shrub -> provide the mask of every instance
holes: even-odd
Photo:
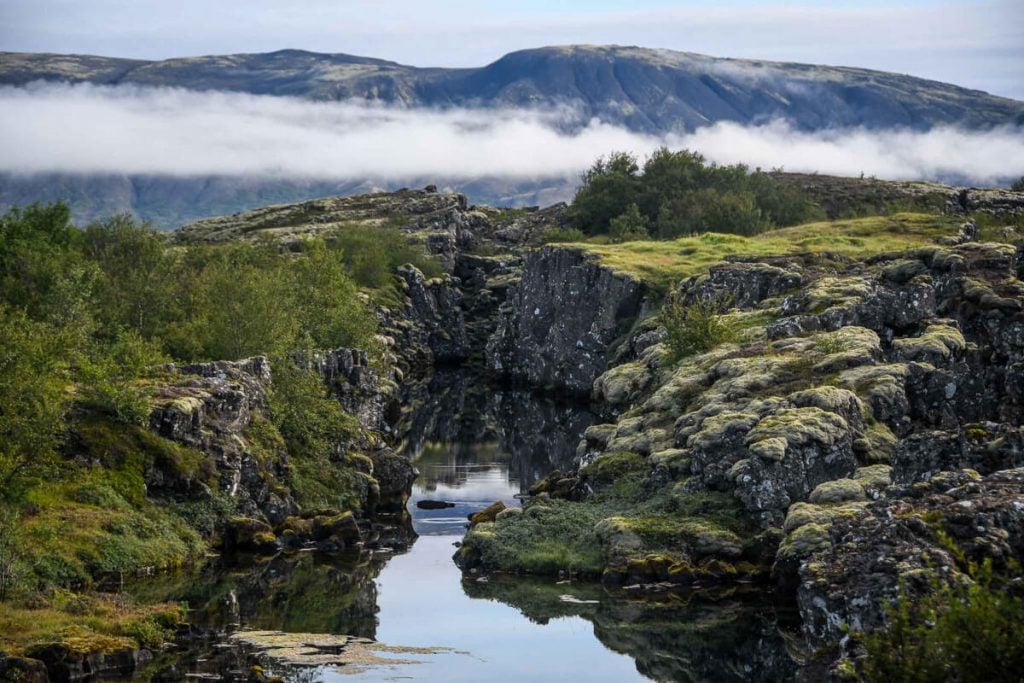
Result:
[[[1024,175],[1022,177],[1013,182],[1010,187],[1011,190],[1017,192],[1024,192]]]
[[[649,237],[648,226],[649,220],[640,213],[637,204],[633,203],[628,206],[625,212],[610,221],[609,228],[609,236],[611,241],[616,243],[646,239]]]
[[[22,535],[20,531],[20,518],[13,511],[0,507],[0,602],[6,600],[10,594],[21,585],[26,573],[21,546],[22,540]]]
[[[583,241],[588,236],[577,228],[550,228],[544,232],[542,239],[545,244],[555,243],[576,242]]]
[[[861,663],[865,679],[871,681],[919,681],[924,682],[953,680],[984,683],[1015,678],[1024,666],[1024,601],[998,585],[993,574],[991,560],[986,560],[982,565],[971,564],[968,571],[969,580],[951,585],[934,583],[932,592],[923,598],[905,592],[889,607],[887,627],[862,637],[868,654]]]
[[[717,296],[701,298],[691,304],[686,304],[677,291],[669,294],[663,304],[660,315],[660,320],[667,333],[667,342],[672,360],[676,360],[709,350],[736,337],[736,331],[731,323],[721,315],[729,308],[731,301],[729,297]]]

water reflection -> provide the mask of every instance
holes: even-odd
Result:
[[[787,649],[784,613],[760,596],[735,592],[637,597],[622,592],[608,593],[600,585],[523,577],[463,577],[450,559],[470,513],[498,499],[516,505],[515,495],[553,468],[570,466],[581,433],[595,418],[582,408],[548,402],[516,390],[498,391],[459,373],[436,377],[409,397],[416,407],[405,416],[403,449],[421,470],[409,503],[418,537],[409,550],[393,556],[367,553],[328,558],[306,554],[256,562],[218,563],[196,573],[150,581],[134,589],[148,599],[185,599],[196,623],[208,627],[358,635],[392,645],[453,648],[458,651],[423,656],[421,664],[343,674],[328,668],[302,671],[276,669],[290,681],[488,680],[569,681],[782,681],[794,678],[795,664]],[[182,654],[159,680],[174,680],[184,672],[215,671],[220,675],[247,670],[236,654],[207,650]],[[414,504],[421,500],[447,501],[454,507],[424,510]]]
[[[525,390],[512,388],[496,389],[473,375],[456,370],[436,373],[429,381],[408,389],[404,402],[412,407],[401,424],[400,433],[404,434],[401,451],[413,460],[421,474],[414,484],[410,506],[415,530],[420,534],[463,534],[468,514],[498,500],[510,506],[518,504],[515,497],[552,470],[572,468],[576,449],[584,431],[598,419],[583,405],[542,399]],[[454,507],[443,510],[421,510],[415,504],[422,500],[454,502]]]

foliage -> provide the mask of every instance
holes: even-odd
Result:
[[[383,290],[393,285],[393,274],[397,267],[406,264],[413,264],[429,278],[440,275],[442,270],[436,259],[428,256],[423,248],[410,243],[408,237],[399,228],[401,221],[397,220],[378,226],[356,223],[346,224],[333,231],[328,238],[328,243],[342,258],[348,273],[357,284],[371,290]]]
[[[951,584],[934,581],[930,595],[922,597],[910,594],[901,585],[901,596],[889,607],[887,628],[862,636],[867,654],[862,663],[864,678],[870,681],[904,681],[935,682],[951,680],[981,683],[1006,679],[1007,672],[1019,672],[1024,665],[1024,641],[1019,637],[1024,631],[1024,600],[996,581],[990,559],[981,564],[969,564],[967,580]]]
[[[300,503],[317,507],[352,507],[355,470],[343,461],[341,447],[353,438],[358,428],[358,422],[344,411],[317,374],[291,363],[278,363],[270,399],[274,423],[293,462],[294,472],[292,487]],[[269,438],[265,434],[261,440],[264,447],[274,448]]]
[[[579,229],[591,235],[608,233],[616,241],[628,241],[650,231],[660,238],[669,239],[711,231],[747,235],[753,235],[777,225],[791,225],[807,220],[816,213],[812,203],[798,190],[781,184],[767,174],[759,171],[751,173],[744,165],[722,166],[707,162],[701,154],[684,150],[674,152],[662,147],[646,159],[641,169],[636,157],[626,153],[616,153],[598,160],[582,177],[582,183],[570,207],[570,215]],[[624,230],[628,231],[628,237],[621,236]]]
[[[1022,177],[1013,182],[1010,187],[1011,190],[1017,192],[1024,192],[1024,175]]]
[[[545,231],[542,238],[543,243],[547,244],[554,243],[574,242],[581,241],[586,238],[586,234],[577,228],[560,228],[551,228]]]
[[[0,602],[4,601],[21,583],[26,572],[23,560],[22,539],[20,528],[21,516],[9,509],[0,508]]]
[[[14,497],[33,481],[52,472],[56,459],[56,450],[61,438],[67,401],[64,389],[67,379],[67,367],[61,358],[61,339],[51,326],[30,320],[25,314],[0,305],[0,499]]]
[[[609,237],[611,242],[616,243],[645,239],[649,237],[648,226],[649,222],[646,216],[641,214],[637,205],[633,203],[627,207],[626,211],[611,220],[609,224]]]
[[[672,292],[663,303],[660,314],[660,320],[667,333],[667,344],[672,359],[676,360],[709,350],[736,337],[736,331],[733,326],[723,315],[728,309],[731,302],[729,298],[720,296],[699,298],[688,305],[678,292]]]
[[[144,389],[136,380],[156,366],[167,361],[157,345],[142,338],[136,330],[122,331],[109,345],[95,344],[93,353],[80,359],[78,365],[78,377],[81,387],[80,393],[83,404],[128,424],[144,424],[150,414],[150,405]]]

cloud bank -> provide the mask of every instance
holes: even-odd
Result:
[[[643,156],[660,146],[695,149],[716,162],[839,175],[870,175],[890,179],[954,178],[977,184],[989,184],[1024,175],[1024,130],[1004,128],[981,132],[942,128],[926,132],[850,129],[812,133],[797,131],[780,121],[754,127],[722,122],[687,134],[653,137],[591,120],[566,131],[577,115],[571,110],[410,110],[347,102],[318,103],[288,98],[172,89],[78,85],[38,84],[25,88],[0,87],[0,171],[19,173],[43,172],[149,174],[180,176],[239,175],[334,179],[430,177],[464,179],[485,176],[518,179],[574,176],[608,151],[627,150]]]

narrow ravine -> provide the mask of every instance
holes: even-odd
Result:
[[[438,376],[413,402],[403,447],[419,471],[408,505],[417,537],[406,552],[349,553],[333,557],[302,553],[259,563],[230,557],[193,575],[171,575],[140,582],[133,589],[151,599],[186,600],[195,625],[221,634],[251,630],[356,637],[395,647],[370,665],[292,667],[245,650],[226,647],[219,634],[179,656],[163,681],[185,674],[192,678],[231,679],[259,660],[266,670],[289,681],[389,681],[398,680],[493,681],[786,680],[795,673],[795,664],[787,652],[776,607],[762,597],[733,590],[721,594],[608,592],[596,582],[522,576],[462,574],[451,558],[466,529],[468,515],[500,499],[509,507],[520,505],[519,495],[545,470],[571,467],[580,434],[596,419],[581,405],[544,400],[522,390],[491,388],[459,372]],[[426,509],[416,504],[426,500],[449,503],[451,507]]]

